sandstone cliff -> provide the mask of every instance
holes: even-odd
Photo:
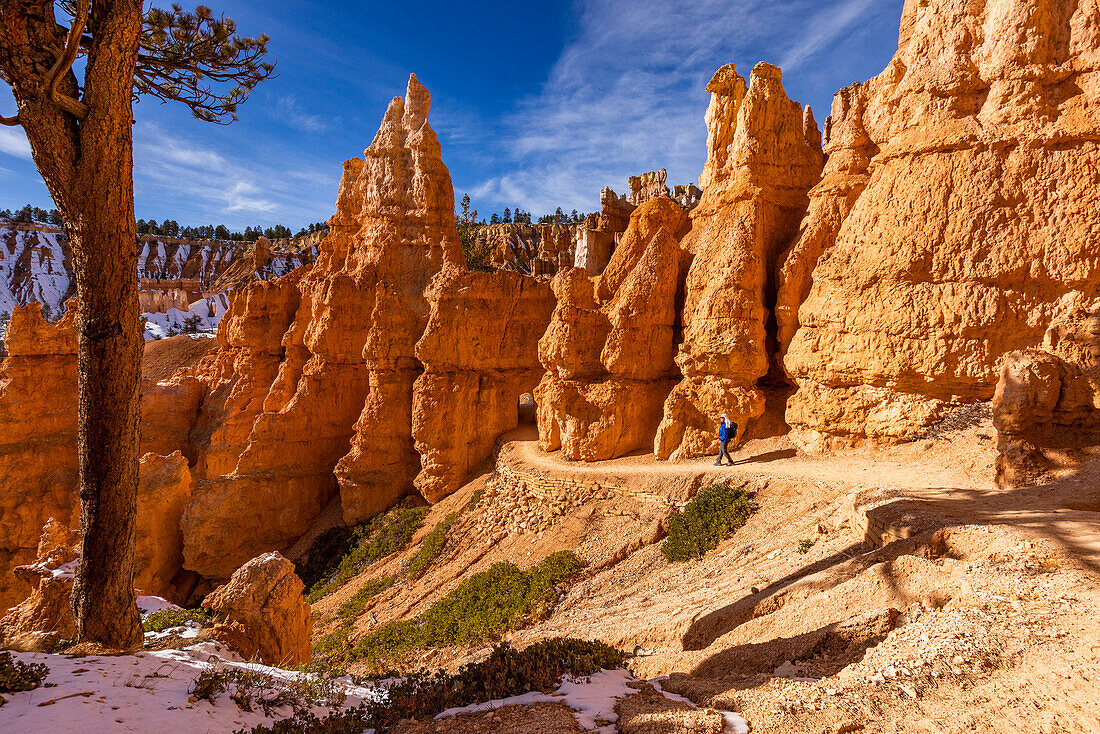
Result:
[[[42,527],[51,516],[67,528],[77,505],[76,407],[77,394],[76,331],[75,312],[70,310],[60,322],[51,325],[42,318],[38,303],[15,308],[4,339],[10,356],[0,364],[0,608],[6,609],[24,598],[27,590],[11,576],[14,568],[34,560]]]
[[[1100,12],[1095,2],[992,0],[971,3],[906,1],[897,55],[881,76],[837,93],[826,135],[829,163],[797,242],[784,263],[779,314],[787,370],[801,388],[788,404],[787,418],[803,446],[816,447],[868,437],[888,441],[917,436],[955,405],[993,397],[1002,354],[1039,344],[1066,297],[1093,300],[1100,292],[1100,255],[1094,230],[1100,195],[1094,181],[1100,161]]]
[[[807,192],[818,180],[823,162],[819,134],[810,112],[786,97],[779,68],[761,63],[753,70],[748,86],[732,64],[720,69],[707,87],[712,96],[707,113],[708,159],[700,180],[705,194],[691,214],[692,230],[680,245],[693,257],[687,275],[683,313],[683,339],[675,359],[684,379],[669,394],[653,448],[658,458],[687,458],[717,451],[715,427],[722,412],[741,425],[763,413],[765,397],[756,382],[768,374],[775,335],[769,332],[769,319],[775,299],[774,271],[781,253],[790,244],[808,204]]]
[[[548,283],[505,271],[489,274],[451,271],[438,285],[427,327],[415,350],[425,369],[414,385],[412,432],[422,468],[415,480],[416,489],[432,503],[458,489],[490,455],[500,435],[517,427],[520,396],[535,389],[543,371],[538,360],[538,339],[546,329],[555,306],[554,295]]]
[[[682,256],[679,241],[688,228],[688,218],[679,205],[666,197],[653,199],[634,211],[620,244],[602,276],[594,279],[580,267],[564,270],[552,281],[557,303],[551,323],[539,343],[539,357],[547,371],[535,392],[541,445],[550,452],[560,448],[566,457],[592,461],[618,457],[651,444],[663,403],[677,376],[674,360],[676,311]]]

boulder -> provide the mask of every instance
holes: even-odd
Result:
[[[50,651],[62,639],[75,639],[77,629],[71,605],[71,594],[79,552],[80,535],[53,518],[49,518],[42,529],[37,551],[37,558],[33,564],[21,565],[14,569],[15,578],[27,587],[23,601],[9,610],[0,621],[0,647],[25,651]]]
[[[1089,455],[1081,450],[1100,446],[1100,301],[1088,305],[1079,304],[1057,318],[1047,330],[1042,347],[1012,352],[1005,356],[993,401],[994,423],[998,431],[998,455],[996,463],[996,483],[1002,487],[1018,487],[1038,483],[1060,468],[1073,467]]]
[[[310,637],[313,623],[310,606],[303,601],[304,586],[295,574],[293,563],[276,553],[269,553],[253,559],[234,572],[226,584],[217,588],[203,600],[203,605],[218,614],[212,634],[248,660],[258,660],[278,667],[289,667],[309,663],[311,656]]]
[[[1096,212],[1100,206],[1100,189],[1095,184],[1100,155],[1100,7],[1084,0],[987,0],[975,3],[909,0],[904,6],[897,54],[880,76],[837,93],[825,137],[829,160],[796,244],[787,255],[777,311],[786,351],[783,364],[800,388],[787,405],[787,421],[803,446],[822,447],[865,440],[904,441],[921,434],[955,406],[994,397],[1003,354],[1039,346],[1064,297],[1093,301],[1100,293],[1100,249],[1096,245]]]
[[[705,190],[698,206],[691,211],[691,231],[680,244],[692,258],[687,275],[683,313],[683,339],[675,359],[683,377],[668,396],[653,448],[659,459],[683,459],[717,452],[716,428],[720,414],[727,413],[743,433],[746,422],[764,413],[765,395],[757,382],[769,373],[776,335],[768,326],[776,291],[774,274],[780,256],[798,234],[798,225],[808,206],[808,191],[818,182],[823,163],[820,136],[810,111],[786,97],[779,68],[761,62],[753,69],[748,85],[731,63],[718,71],[707,86],[712,98],[707,112],[708,158],[699,182]]]

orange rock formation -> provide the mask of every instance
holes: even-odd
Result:
[[[311,660],[311,635],[313,623],[310,606],[304,602],[302,583],[295,574],[293,564],[277,553],[271,553],[253,559],[234,572],[228,583],[218,588],[204,599],[203,605],[219,614],[212,634],[249,660],[258,660],[272,665],[288,667],[306,664]]]
[[[43,526],[50,517],[67,528],[77,503],[76,410],[77,399],[76,328],[75,309],[69,309],[62,321],[49,325],[41,316],[39,303],[14,308],[4,340],[10,356],[0,364],[0,609],[6,609],[24,599],[28,590],[12,577],[14,567],[34,561]]]
[[[19,595],[22,602],[10,609],[0,621],[0,647],[28,651],[49,651],[61,640],[76,638],[76,624],[71,605],[71,594],[75,571],[75,563],[79,555],[79,534],[67,529],[65,524],[49,518],[41,530],[35,563],[16,567],[13,574],[23,587]]]
[[[550,284],[505,271],[489,274],[450,271],[438,284],[426,330],[416,346],[416,355],[426,368],[414,385],[412,428],[416,451],[420,454],[422,467],[414,485],[427,501],[434,502],[456,490],[490,455],[498,437],[518,425],[519,398],[535,388],[542,373],[536,344],[549,322],[555,300]]]
[[[999,433],[996,482],[1005,487],[1029,485],[1038,482],[1052,469],[1076,463],[1082,448],[1100,446],[1100,301],[1089,305],[1081,304],[1060,318],[1047,330],[1042,349],[1027,349],[1006,355],[994,397],[994,421]]]
[[[602,275],[594,279],[580,267],[563,270],[552,281],[558,304],[549,327],[539,343],[539,356],[547,371],[535,393],[541,444],[545,450],[562,450],[569,458],[591,460],[614,458],[649,445],[661,415],[661,406],[677,375],[674,361],[676,306],[682,259],[679,241],[688,228],[688,218],[679,205],[666,197],[653,199],[633,212],[616,253]]]
[[[1082,0],[1025,2],[1010,0],[963,3],[906,1],[896,57],[879,77],[839,92],[826,133],[829,164],[802,229],[803,235],[784,263],[779,314],[786,351],[785,366],[801,388],[787,405],[787,419],[804,447],[863,439],[902,440],[919,434],[954,405],[992,397],[1003,353],[1039,344],[1066,297],[1092,299],[1100,293],[1100,249],[1096,245],[1095,224],[1100,194],[1093,182],[1100,162],[1100,8]]]
[[[818,180],[823,162],[819,133],[811,113],[786,97],[779,68],[761,63],[753,70],[748,86],[732,64],[720,69],[707,87],[712,96],[707,115],[708,159],[699,181],[705,190],[698,207],[691,212],[692,229],[680,245],[694,257],[687,275],[683,320],[683,340],[675,359],[684,377],[668,397],[653,448],[659,458],[688,458],[717,451],[716,423],[723,412],[741,426],[763,413],[765,397],[756,382],[768,374],[773,336],[769,336],[768,323],[775,297],[774,272],[780,255],[792,241],[808,203],[807,192]]]

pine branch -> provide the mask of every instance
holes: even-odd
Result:
[[[62,53],[47,74],[46,84],[47,96],[55,104],[79,119],[84,119],[88,113],[87,105],[58,91],[57,87],[60,81],[71,69],[79,53],[84,27],[87,21],[91,0],[77,0],[72,26],[70,27]]]

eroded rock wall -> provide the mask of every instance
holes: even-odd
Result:
[[[778,308],[787,371],[800,387],[787,406],[787,419],[803,447],[816,448],[862,440],[898,441],[918,435],[955,405],[993,397],[1004,353],[1039,345],[1066,297],[1093,300],[1100,292],[1097,172],[1100,168],[1100,8],[1084,0],[985,0],[967,3],[907,1],[904,7],[898,53],[882,75],[839,92],[825,136],[830,161],[802,228],[803,235],[787,257]]]
[[[756,383],[769,373],[770,358],[775,349],[775,333],[769,333],[769,319],[776,299],[774,272],[781,254],[796,235],[808,203],[808,191],[818,182],[823,162],[819,133],[810,112],[786,96],[779,68],[761,63],[753,70],[748,85],[731,64],[718,71],[708,86],[712,99],[707,112],[708,159],[700,180],[704,193],[698,206],[691,213],[692,229],[680,245],[693,257],[686,279],[682,340],[675,359],[683,377],[667,398],[653,448],[658,458],[684,459],[717,451],[716,425],[723,412],[741,426],[764,412],[765,395]]]
[[[661,414],[661,407],[678,374],[674,363],[676,312],[682,257],[679,242],[690,225],[682,208],[668,197],[653,199],[634,211],[620,243],[602,276],[594,278],[580,267],[563,270],[552,281],[557,303],[551,323],[539,343],[539,356],[546,371],[535,393],[541,446],[548,451],[561,450],[567,457],[591,461],[614,458],[650,445]]]
[[[67,528],[78,510],[76,439],[77,372],[76,313],[71,309],[62,320],[52,325],[42,318],[39,303],[14,308],[5,337],[9,357],[0,364],[0,609],[6,609],[22,600],[29,591],[11,575],[15,567],[34,561],[43,526],[51,517]]]
[[[432,503],[455,491],[489,457],[500,435],[518,426],[520,396],[533,391],[543,373],[538,358],[538,340],[548,325],[556,302],[549,283],[505,271],[489,274],[452,271],[438,283],[428,324],[415,350],[426,371],[414,383],[412,432],[422,467],[415,480],[416,489]]]

